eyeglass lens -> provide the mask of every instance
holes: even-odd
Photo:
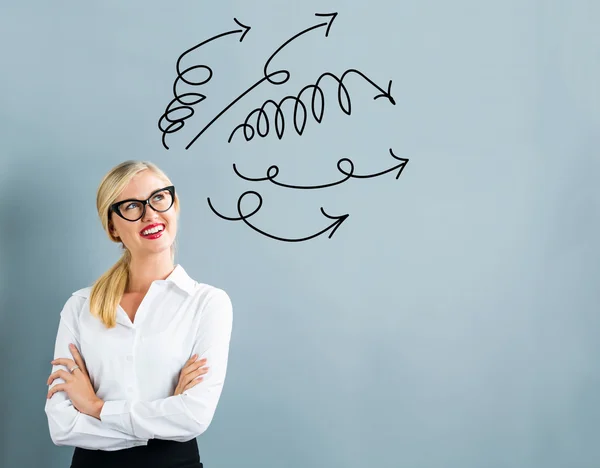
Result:
[[[170,191],[165,189],[153,195],[149,202],[149,203],[155,210],[160,212],[168,210],[171,206],[173,202],[173,198]],[[128,220],[138,220],[142,215],[144,204],[139,202],[126,202],[119,206],[120,213]]]

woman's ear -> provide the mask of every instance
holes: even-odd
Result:
[[[112,223],[109,223],[109,232],[110,232],[112,236],[117,238],[119,237],[117,232]]]

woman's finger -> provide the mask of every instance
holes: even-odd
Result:
[[[185,391],[185,385],[189,383],[190,379],[194,379],[192,374],[201,366],[206,363],[207,359],[206,358],[196,361],[198,354],[196,353],[187,360],[180,373],[178,384],[174,394],[177,395]]]
[[[187,370],[188,370],[194,367],[194,365],[198,363],[200,361],[197,361],[198,356],[199,355],[195,354],[187,361],[182,370],[182,371]]]
[[[188,375],[186,379],[186,385],[191,382],[192,382],[197,379],[197,377],[202,375],[208,372],[208,366],[204,368],[198,369],[198,370],[189,374]]]
[[[184,366],[184,368],[188,366],[193,363],[197,359],[198,355],[197,354],[193,354],[188,360]]]
[[[62,391],[66,390],[65,386],[67,385],[65,384],[58,384],[50,389],[48,393],[47,398],[50,399],[54,393],[59,392],[57,391]]]
[[[197,370],[197,369],[205,364],[207,360],[206,358],[201,359],[201,360],[194,362],[182,371],[183,376],[185,377]]]
[[[187,389],[190,388],[203,379],[202,377],[198,378],[197,377],[202,374],[206,373],[208,368],[204,368],[180,377],[179,383],[175,392],[175,395],[182,393]],[[179,388],[183,388],[180,391]]]
[[[77,348],[74,344],[69,344],[69,348],[75,360],[75,362],[80,368],[83,372],[87,374],[87,370],[85,364],[82,357]]]
[[[193,365],[199,355],[195,354],[188,359],[182,368],[182,373],[191,366]]]
[[[58,358],[51,361],[51,364],[56,365],[62,365],[68,368],[69,369],[73,367],[76,363],[72,359],[66,358]]]
[[[49,385],[57,378],[62,378],[65,382],[69,382],[73,380],[74,377],[69,373],[63,369],[59,369],[50,375],[48,379],[47,384]]]
[[[203,380],[203,378],[201,377],[197,379],[193,379],[190,383],[187,384],[183,390],[183,392],[191,388],[192,388]]]

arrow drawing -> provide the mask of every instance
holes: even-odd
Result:
[[[204,94],[191,92],[179,94],[177,90],[177,85],[181,81],[190,86],[200,86],[210,81],[213,73],[211,68],[206,65],[193,65],[181,71],[181,62],[185,56],[205,45],[220,38],[230,35],[241,33],[239,41],[241,43],[252,27],[244,25],[235,18],[234,21],[243,29],[237,29],[225,32],[212,37],[188,49],[181,54],[177,60],[176,65],[177,77],[173,84],[173,98],[167,106],[165,111],[158,121],[158,126],[162,133],[162,143],[165,148],[169,149],[166,143],[166,134],[177,132],[184,126],[186,120],[194,115],[194,111],[193,106],[207,98]],[[204,70],[207,74],[206,78],[194,81],[184,77],[195,70]],[[172,116],[179,111],[185,111],[184,115],[177,118]],[[182,104],[176,107],[172,107],[175,103]],[[184,96],[186,98],[194,98],[191,100],[183,100]],[[164,126],[166,120],[168,124]]]
[[[269,58],[264,65],[263,72],[264,77],[272,84],[280,85],[288,81],[290,77],[289,71],[285,70],[281,70],[269,74],[267,71],[270,63],[280,51],[297,38],[313,30],[327,26],[325,33],[325,37],[328,37],[332,25],[338,14],[337,11],[333,13],[323,14],[315,13],[315,16],[322,17],[330,17],[328,22],[317,24],[302,31],[293,36],[282,44]],[[285,77],[283,80],[278,82],[271,79],[282,72]]]
[[[280,85],[286,83],[290,77],[290,72],[286,70],[279,70],[268,73],[267,69],[269,64],[278,53],[287,45],[299,37],[311,31],[327,26],[326,33],[327,37],[332,24],[338,13],[320,14],[316,13],[315,16],[327,16],[331,19],[327,22],[321,23],[308,28],[293,36],[282,44],[269,58],[266,62],[263,69],[263,77],[248,88],[230,103],[206,125],[201,129],[198,133],[188,144],[185,148],[186,150],[190,148],[201,135],[223,115],[242,99],[256,88],[266,81],[275,85]],[[272,78],[281,74],[285,77],[280,81],[273,80]]]
[[[348,85],[351,75],[375,89],[373,100],[383,99],[395,107],[396,102],[392,94],[392,79],[386,84],[378,84],[362,72],[354,68],[347,69],[339,76],[331,72],[324,72],[312,83],[305,86],[297,93],[288,95],[279,100],[268,99],[248,114],[244,120],[230,132],[228,144],[240,130],[247,143],[257,135],[264,139],[273,127],[277,138],[281,140],[285,134],[286,120],[284,105],[291,103],[292,110],[288,114],[288,127],[290,119],[297,134],[302,135],[306,128],[310,112],[317,124],[322,123],[325,110],[325,96],[323,81],[332,79],[337,85],[337,104],[346,115],[351,115],[352,105]],[[207,99],[207,94],[197,91],[200,87],[210,82],[213,77],[213,70],[209,65],[196,63],[184,68],[182,63],[203,46],[224,37],[238,35],[241,44],[251,28],[234,19],[239,28],[218,34],[187,49],[178,58],[175,65],[177,75],[172,87],[173,97],[158,122],[164,148],[169,149],[166,143],[167,134],[178,132],[195,113],[194,107]],[[322,29],[326,39],[339,13],[315,13],[319,21],[291,36],[278,46],[263,64],[262,76],[251,84],[200,129],[184,148],[188,150],[210,127],[254,90],[265,82],[276,87],[290,82],[291,72],[275,65],[283,50],[299,38]],[[289,238],[275,235],[257,227],[250,219],[262,208],[263,200],[257,191],[246,191],[240,195],[237,201],[237,216],[226,216],[217,211],[209,197],[207,201],[210,208],[215,215],[227,221],[241,221],[257,233],[272,239],[285,242],[303,242],[325,235],[330,239],[348,217],[348,213],[338,216],[329,215],[321,206],[320,211],[327,220],[325,227],[310,235]],[[333,182],[310,185],[299,185],[279,180],[280,170],[277,165],[269,166],[264,177],[250,177],[244,174],[233,164],[233,172],[243,180],[256,183],[267,182],[283,188],[306,190],[322,189],[339,185],[351,179],[366,179],[379,177],[393,172],[398,180],[410,159],[397,157],[391,147],[388,152],[395,160],[393,166],[372,174],[356,174],[353,160],[345,157],[338,160],[336,165],[341,177]],[[254,210],[245,214],[242,210],[242,200],[252,195],[258,199],[258,204]],[[180,92],[180,88],[186,88],[184,92]],[[191,92],[189,87],[195,87]]]
[[[349,93],[343,81],[350,73],[357,74],[379,91],[374,100],[384,97],[393,105],[397,104],[391,94],[392,80],[389,81],[387,91],[382,88],[357,69],[349,69],[344,72],[340,78],[330,72],[326,72],[319,76],[315,84],[305,86],[296,96],[286,96],[278,103],[270,99],[264,102],[261,107],[255,109],[246,117],[245,121],[234,128],[228,140],[229,143],[237,131],[242,129],[246,141],[250,141],[255,135],[255,131],[262,137],[268,136],[270,126],[269,119],[265,109],[269,103],[275,107],[275,129],[278,139],[282,139],[285,127],[285,117],[281,107],[288,100],[294,102],[293,113],[293,122],[297,133],[302,136],[307,120],[307,111],[306,106],[302,100],[302,95],[308,90],[312,89],[311,100],[311,109],[313,117],[318,123],[322,122],[324,112],[325,100],[323,91],[319,85],[324,77],[332,77],[338,84],[338,102],[342,111],[348,115],[351,115],[351,102]],[[248,123],[255,114],[257,114],[255,126]],[[260,131],[261,123],[265,127],[264,132]]]
[[[247,181],[258,182],[269,181],[274,184],[285,188],[300,189],[320,189],[334,186],[345,182],[351,178],[362,179],[373,178],[398,170],[396,180],[399,178],[409,159],[397,157],[390,147],[389,152],[392,157],[401,162],[390,168],[377,173],[365,175],[360,175],[354,174],[354,163],[348,158],[343,158],[337,161],[337,168],[345,177],[337,181],[331,183],[319,185],[304,186],[287,184],[275,180],[279,173],[279,169],[277,165],[271,165],[267,170],[266,177],[252,178],[241,174],[234,162],[233,167],[234,172],[241,178]],[[343,163],[348,163],[350,167],[349,170],[345,170],[342,166]]]
[[[335,221],[318,232],[308,236],[300,238],[284,238],[270,234],[265,231],[258,228],[249,222],[248,219],[258,212],[262,206],[262,198],[259,193],[252,191],[245,191],[239,198],[237,204],[237,210],[240,217],[230,217],[220,214],[213,206],[209,196],[207,199],[209,206],[214,213],[223,219],[230,221],[242,221],[253,230],[263,235],[276,240],[288,242],[301,242],[313,239],[326,233],[329,231],[328,238],[331,238],[336,231],[349,216],[349,214],[345,214],[340,216],[332,216],[326,213],[322,206],[320,209],[321,213],[326,217]],[[257,195],[259,202],[257,208],[250,213],[245,215],[242,213],[241,206],[243,198],[250,194]]]

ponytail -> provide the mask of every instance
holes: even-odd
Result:
[[[125,290],[129,279],[129,268],[131,257],[130,251],[126,249],[120,259],[105,273],[96,281],[92,287],[90,298],[90,311],[93,316],[98,317],[107,328],[114,328],[116,325],[117,308]]]

